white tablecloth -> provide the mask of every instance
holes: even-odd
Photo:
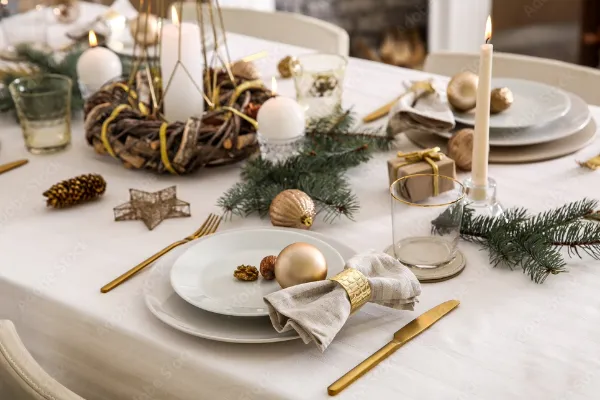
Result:
[[[486,253],[473,245],[460,243],[469,265],[459,277],[442,283],[424,285],[421,300],[414,312],[400,312],[368,304],[356,315],[324,354],[300,341],[265,345],[233,345],[194,338],[167,327],[151,315],[141,299],[143,274],[109,294],[101,294],[98,288],[155,251],[195,230],[209,212],[217,211],[215,200],[238,179],[239,165],[209,170],[187,177],[160,176],[125,169],[109,157],[97,155],[85,142],[80,116],[73,124],[73,145],[63,153],[34,157],[24,150],[20,129],[10,117],[4,118],[0,132],[0,163],[29,157],[28,165],[0,176],[0,319],[13,319],[27,347],[47,371],[71,389],[90,400],[168,399],[173,400],[228,399],[326,399],[326,386],[390,340],[395,331],[430,307],[452,298],[462,301],[459,308],[339,395],[343,399],[565,399],[596,399],[600,390],[600,264],[588,259],[570,261],[568,274],[550,277],[544,285],[537,285],[519,271],[490,268]],[[600,152],[600,141],[576,154],[561,159],[529,165],[491,165],[490,174],[498,180],[500,197],[505,206],[519,205],[537,211],[585,197],[600,197],[599,174],[578,168],[575,162]],[[341,239],[357,250],[382,249],[392,241],[386,160],[394,154],[389,152],[348,173],[362,206],[354,222],[342,219],[331,225],[318,220],[313,230]],[[422,78],[422,73],[354,59],[350,61],[343,102],[363,114],[400,93],[402,80]],[[166,220],[151,232],[140,222],[113,222],[113,207],[127,201],[129,188],[153,191],[175,184],[180,198],[191,203],[193,218]],[[105,176],[109,189],[100,201],[61,211],[46,209],[41,192],[59,180],[91,171]],[[267,49],[270,56],[258,62],[268,83],[280,57],[302,51],[293,47],[237,36],[229,37],[233,58]],[[221,230],[270,225],[268,221],[254,217],[222,223]],[[280,92],[293,96],[291,81],[280,81]],[[415,147],[402,138],[399,146],[407,152]],[[600,121],[600,108],[592,108],[595,118]]]

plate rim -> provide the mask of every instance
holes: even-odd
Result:
[[[170,272],[170,282],[171,286],[177,295],[182,299],[193,306],[201,309],[205,311],[220,315],[236,317],[248,318],[263,317],[268,316],[268,312],[253,312],[241,314],[233,311],[228,313],[213,310],[201,307],[196,303],[195,303],[178,291],[173,283],[173,273],[179,260],[194,247],[203,242],[228,234],[243,232],[240,230],[234,229],[232,230],[226,230],[216,233],[194,240],[194,246],[191,246],[177,258],[174,262]],[[306,234],[305,230],[290,228],[292,229],[272,229],[263,227],[259,228],[249,229],[243,230],[248,232],[255,231],[265,231],[274,232],[278,231],[286,234],[292,232],[301,236],[310,237],[312,236]],[[342,261],[342,265],[346,262],[337,249],[319,238],[311,237],[314,239],[333,249]]]
[[[578,133],[588,125],[593,117],[588,103],[575,93],[567,92],[568,95],[577,101],[581,101],[581,103],[585,105],[587,111],[585,121],[580,124],[577,128],[572,130],[570,133],[563,136],[557,137],[547,140],[531,142],[520,142],[516,144],[513,143],[509,144],[502,144],[492,143],[494,138],[490,134],[490,147],[504,147],[502,148],[519,147],[537,145],[551,142],[569,137]],[[555,120],[548,123],[521,128],[520,130],[533,129],[542,129],[549,124],[557,123],[561,119],[566,117],[570,113],[573,108],[573,100],[571,103],[571,108],[568,113],[563,116],[558,118]],[[445,132],[432,132],[436,135],[445,139],[450,139],[455,133],[451,131]],[[496,130],[505,130],[503,129],[493,129]]]
[[[492,77],[492,84],[494,80],[503,80],[523,82],[530,84],[553,89],[560,93],[567,98],[569,104],[563,112],[557,114],[552,118],[547,120],[540,124],[549,124],[567,115],[571,108],[571,99],[568,92],[560,88],[545,83],[532,80],[508,77]],[[508,125],[498,126],[494,126],[490,122],[490,129],[525,129],[539,124],[535,123],[532,123],[506,126]],[[465,114],[452,111],[455,121],[456,122],[473,128],[475,121],[474,120],[467,120],[461,117],[460,114]]]
[[[278,337],[267,339],[244,339],[226,338],[195,332],[181,325],[168,320],[159,313],[151,303],[152,298],[156,298],[151,293],[153,285],[148,285],[147,282],[157,273],[152,270],[144,281],[143,290],[144,303],[151,314],[164,324],[176,330],[194,337],[220,342],[239,344],[256,344],[277,343],[300,339],[298,334],[294,335]],[[336,249],[340,254],[343,252],[353,255],[357,254],[356,250],[336,239],[317,232],[312,232],[308,231],[304,234],[315,237],[327,243]],[[239,228],[238,230],[252,230],[257,228]],[[204,313],[210,313],[199,308],[197,311]],[[286,229],[272,228],[270,229],[281,231]],[[165,273],[163,279],[169,279],[170,273],[168,277]],[[174,290],[172,294],[176,294]],[[245,320],[241,317],[241,321]],[[171,317],[165,314],[167,317]]]

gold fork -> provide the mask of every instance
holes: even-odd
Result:
[[[106,293],[120,285],[151,264],[168,252],[177,247],[204,236],[206,236],[216,232],[223,217],[211,213],[203,224],[197,231],[181,240],[173,243],[150,257],[130,270],[115,279],[101,288],[101,293]]]

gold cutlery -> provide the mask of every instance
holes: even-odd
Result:
[[[28,159],[24,159],[20,160],[9,163],[2,165],[0,165],[0,174],[4,173],[24,165],[28,163]]]
[[[336,395],[397,350],[409,341],[424,331],[455,308],[461,303],[457,300],[450,300],[435,307],[424,313],[396,332],[392,341],[390,342],[328,387],[328,394],[332,396]]]
[[[435,92],[435,90],[430,79],[425,81],[420,81],[414,82],[411,86],[406,92],[395,98],[395,99],[374,111],[363,118],[363,122],[366,123],[372,122],[385,116],[389,113],[391,109],[396,103],[398,101],[410,93],[416,92],[420,90],[424,91],[418,96],[420,97]]]
[[[101,288],[101,293],[106,293],[110,291],[123,283],[164,255],[173,249],[179,246],[204,236],[212,234],[217,230],[222,218],[223,217],[211,213],[203,224],[197,231],[181,240],[173,243],[147,259],[130,270],[115,279]]]

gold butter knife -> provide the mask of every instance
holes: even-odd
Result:
[[[433,93],[435,90],[430,80],[425,81],[420,81],[414,82],[410,88],[404,93],[385,105],[372,112],[363,118],[363,122],[366,123],[372,122],[385,116],[390,112],[391,108],[395,105],[397,101],[401,99],[408,94],[419,90],[423,90],[422,95]]]
[[[19,167],[28,163],[28,159],[22,159],[24,160],[20,160],[9,163],[8,164],[0,165],[0,174],[7,172],[11,170]]]
[[[332,396],[336,395],[393,353],[409,341],[427,329],[436,322],[455,308],[461,303],[457,300],[450,300],[435,307],[424,313],[396,332],[392,341],[387,344],[379,350],[328,387],[328,394]]]

